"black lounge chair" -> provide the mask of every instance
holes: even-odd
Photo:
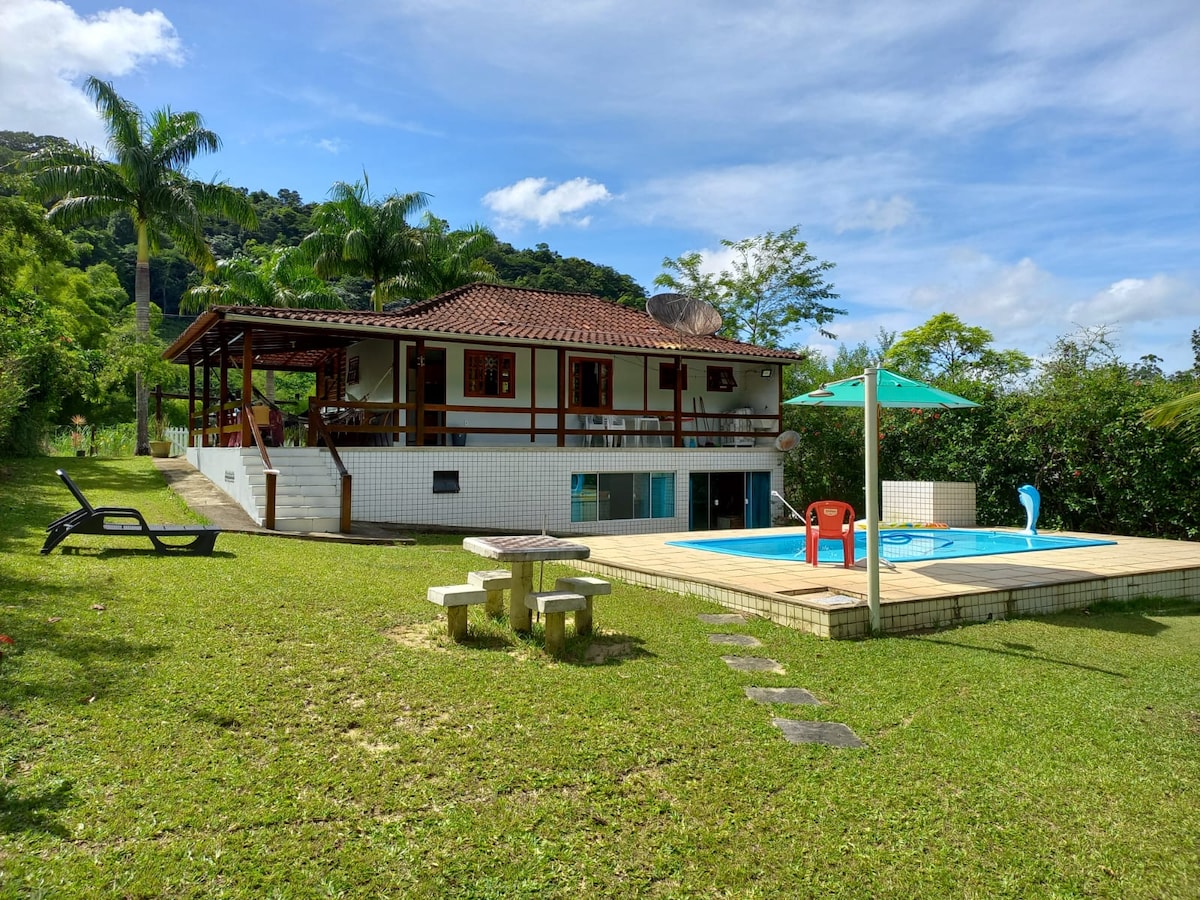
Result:
[[[124,537],[147,537],[157,552],[188,551],[204,555],[211,554],[221,528],[208,525],[149,525],[138,510],[125,507],[93,507],[65,471],[59,469],[55,471],[80,504],[80,508],[59,518],[46,527],[48,534],[40,553],[47,554],[70,534],[82,534]],[[192,538],[186,544],[167,544],[162,538]],[[131,519],[130,523],[109,523],[108,518]]]

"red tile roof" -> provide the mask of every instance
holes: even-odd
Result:
[[[246,307],[215,308],[197,319],[163,356],[176,360],[195,339],[215,325],[217,318],[248,317],[285,323],[325,323],[335,332],[339,327],[425,334],[449,334],[510,341],[555,343],[647,351],[713,354],[785,361],[804,359],[802,354],[792,351],[763,348],[715,336],[692,336],[673,331],[644,313],[592,295],[474,283],[396,311],[380,313],[359,311]]]

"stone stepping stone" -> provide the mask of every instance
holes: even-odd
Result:
[[[799,705],[820,705],[820,701],[807,690],[793,687],[745,687],[744,692],[748,698],[760,703],[775,703]]]
[[[849,727],[842,723],[809,721],[773,718],[771,723],[781,730],[786,740],[793,744],[806,743],[817,743],[840,748],[862,748],[866,746]]]
[[[732,669],[745,672],[765,672],[777,674],[786,674],[782,665],[775,660],[763,657],[749,656],[751,657],[725,655],[720,658]]]
[[[761,646],[761,641],[749,635],[735,634],[709,634],[709,641],[712,643],[734,645],[744,647],[756,647]]]
[[[707,624],[743,624],[747,621],[745,615],[733,613],[735,614],[699,614],[697,619],[701,622]]]

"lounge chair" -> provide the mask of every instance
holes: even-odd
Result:
[[[138,510],[125,507],[93,507],[65,471],[59,469],[55,471],[80,504],[80,508],[57,519],[47,527],[47,538],[40,552],[46,555],[70,534],[82,534],[124,537],[147,537],[157,552],[188,551],[204,555],[211,554],[221,528],[208,525],[149,525]],[[167,544],[162,538],[191,538],[185,544]],[[109,523],[110,518],[134,520],[128,523]]]

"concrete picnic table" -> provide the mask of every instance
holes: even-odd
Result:
[[[525,605],[525,598],[533,589],[533,563],[548,560],[588,559],[591,549],[584,545],[546,535],[526,535],[522,536],[473,537],[462,540],[464,549],[486,558],[511,563],[512,581],[510,588],[509,607],[510,626],[516,631],[527,632],[531,630],[531,612]]]

